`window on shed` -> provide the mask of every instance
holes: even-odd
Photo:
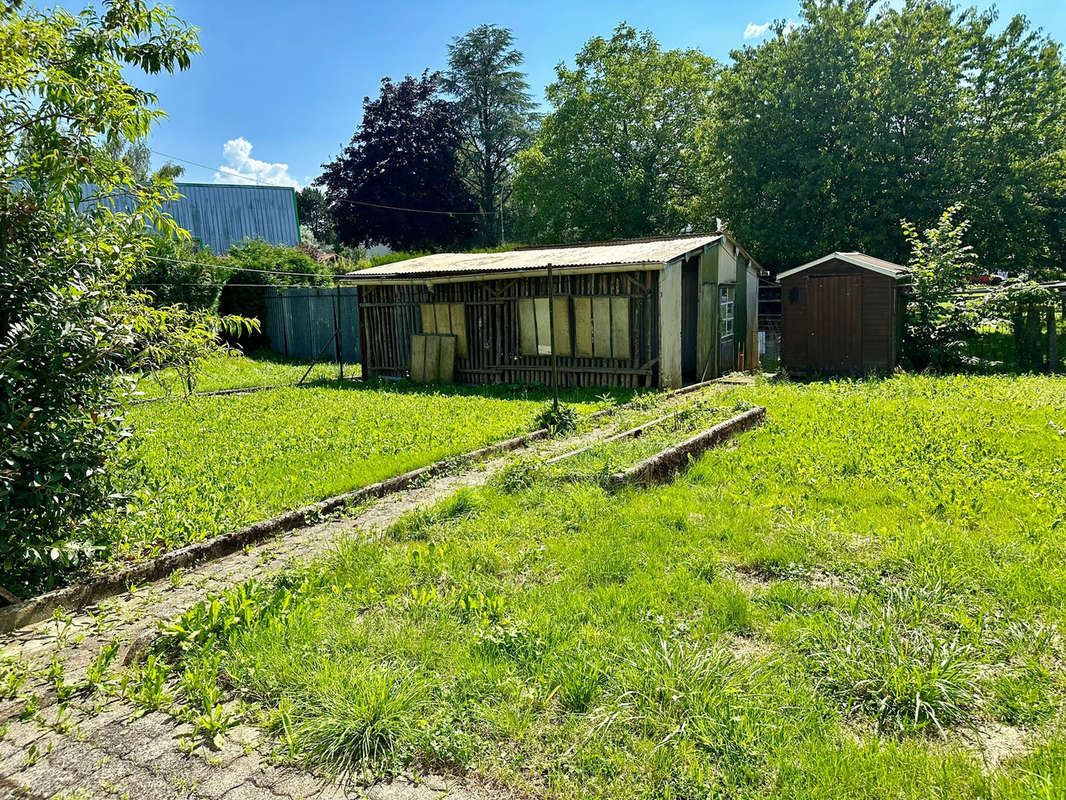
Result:
[[[735,296],[735,287],[731,285],[720,287],[720,338],[727,339],[732,337],[734,332]]]
[[[422,333],[427,334],[453,335],[457,338],[455,356],[463,358],[468,357],[468,348],[466,328],[465,307],[464,303],[426,303],[420,305],[422,328]]]

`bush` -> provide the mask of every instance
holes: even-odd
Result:
[[[220,313],[265,320],[266,312],[265,290],[270,286],[324,286],[329,284],[331,275],[327,265],[316,261],[303,249],[271,244],[259,239],[245,241],[232,247],[225,262],[231,271],[223,289],[219,305]],[[266,335],[260,330],[241,338],[241,345],[252,347],[266,344]],[[290,273],[294,274],[278,275],[263,271]]]
[[[565,435],[576,429],[578,419],[576,410],[572,407],[561,404],[557,406],[553,403],[549,403],[539,412],[535,424],[538,429],[547,428],[553,436]]]
[[[230,275],[229,269],[222,268],[226,260],[208,249],[197,249],[192,243],[175,238],[156,235],[151,237],[151,243],[145,257],[136,263],[130,277],[130,287],[151,294],[156,305],[182,304],[193,310],[217,311],[223,285]]]

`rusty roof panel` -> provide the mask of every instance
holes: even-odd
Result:
[[[420,279],[446,276],[488,274],[541,270],[550,265],[554,268],[573,268],[636,264],[663,264],[718,241],[722,235],[715,234],[587,245],[558,246],[493,253],[448,253],[434,254],[347,273],[343,278],[353,281]]]

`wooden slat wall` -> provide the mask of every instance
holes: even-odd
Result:
[[[428,288],[423,285],[360,286],[359,309],[365,353],[365,374],[401,376],[409,375],[412,335],[423,332],[421,304],[463,303],[467,355],[455,357],[455,382],[475,384],[504,383],[549,383],[551,356],[522,355],[519,302],[548,297],[547,277],[523,277],[510,279],[441,284]],[[554,276],[556,297],[590,297],[606,301],[608,317],[629,313],[629,342],[615,341],[615,354],[629,353],[624,359],[590,355],[593,337],[580,329],[577,314],[567,320],[574,328],[574,355],[564,355],[561,341],[557,361],[561,386],[589,386],[610,385],[628,387],[655,385],[658,372],[658,273],[650,270],[599,274]],[[555,314],[559,315],[564,304],[557,302]],[[557,336],[562,337],[557,315]]]

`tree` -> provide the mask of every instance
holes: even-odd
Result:
[[[710,96],[716,68],[714,61],[696,50],[663,50],[649,32],[638,34],[632,27],[620,25],[610,39],[594,38],[577,55],[575,68],[556,67],[557,80],[546,89],[553,111],[546,116],[529,149],[519,153],[514,193],[530,228],[523,233],[531,240],[568,241],[677,233],[685,227],[690,205],[703,181],[696,134],[710,116]]]
[[[528,142],[534,107],[525,74],[518,70],[523,60],[522,53],[513,47],[514,36],[510,30],[493,25],[483,24],[454,39],[449,48],[449,68],[444,77],[443,88],[458,100],[464,144],[460,150],[462,175],[482,211],[481,226],[483,244],[492,245],[500,240],[500,209],[510,195],[510,182],[514,156]]]
[[[440,75],[426,71],[419,80],[407,75],[399,84],[383,78],[380,96],[375,100],[365,97],[362,123],[342,155],[324,167],[324,173],[315,183],[324,187],[334,227],[340,240],[347,244],[385,244],[395,250],[432,250],[468,244],[476,228],[477,205],[459,175],[458,155],[462,140],[459,107],[440,96]]]
[[[326,198],[321,189],[309,185],[296,193],[297,211],[301,226],[306,226],[310,231],[316,243],[322,246],[333,247],[337,242],[337,237],[333,227]]]
[[[199,48],[195,32],[166,9],[137,0],[108,0],[101,11],[90,8],[74,16],[63,10],[24,9],[22,2],[0,4],[0,203],[0,473],[0,571],[7,589],[24,593],[54,583],[62,569],[81,562],[103,545],[91,520],[119,503],[111,479],[126,432],[121,406],[132,381],[123,373],[150,364],[187,363],[217,349],[217,330],[232,323],[201,312],[187,312],[179,326],[173,314],[164,322],[145,296],[128,288],[130,274],[149,246],[150,228],[172,235],[178,232],[172,220],[160,212],[160,204],[176,196],[172,183],[159,178],[139,183],[129,163],[103,155],[98,143],[120,135],[133,142],[143,138],[160,115],[153,95],[130,84],[125,76],[138,69],[150,73],[186,69]],[[96,185],[99,193],[130,192],[136,200],[128,213],[114,213],[102,205],[89,212],[76,212],[85,183]]]
[[[716,93],[714,124],[705,128],[702,147],[716,177],[705,184],[694,222],[705,227],[716,217],[726,218],[733,233],[765,264],[787,267],[841,249],[857,249],[900,262],[907,257],[908,244],[895,221],[906,217],[920,226],[934,225],[944,207],[963,201],[975,222],[970,237],[991,268],[1050,268],[1066,256],[1063,226],[1066,83],[1057,45],[1029,30],[1023,18],[1012,19],[1001,36],[991,33],[994,15],[960,10],[945,0],[907,0],[899,10],[867,0],[802,0],[799,26],[777,23],[773,36],[760,45],[736,51]]]
[[[152,174],[151,167],[151,149],[144,140],[130,141],[118,134],[106,138],[103,149],[107,156],[115,161],[121,161],[129,168],[134,179],[140,183],[149,180]],[[169,161],[154,173],[157,177],[173,180],[184,174],[184,167]]]
[[[952,368],[959,365],[966,335],[972,330],[973,320],[966,301],[959,295],[976,269],[976,258],[972,248],[964,243],[970,223],[966,221],[955,222],[961,207],[956,205],[944,210],[934,227],[921,232],[911,223],[904,220],[901,225],[904,237],[912,251],[909,260],[909,286],[904,344],[905,353],[917,369],[931,367],[938,369]]]

